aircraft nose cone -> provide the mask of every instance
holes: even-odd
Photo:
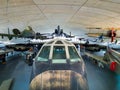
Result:
[[[88,85],[85,77],[84,77],[80,74],[70,70],[48,70],[50,71],[46,71],[38,75],[31,81],[30,86],[30,90],[88,90]]]

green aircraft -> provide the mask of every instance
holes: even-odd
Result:
[[[19,29],[15,28],[12,30],[13,34],[10,34],[10,31],[8,27],[8,33],[7,34],[5,33],[0,33],[0,35],[2,38],[7,37],[8,37],[9,41],[10,40],[14,37],[17,38],[21,37],[26,38],[35,38],[35,33],[32,28],[31,26],[28,26],[21,32]]]

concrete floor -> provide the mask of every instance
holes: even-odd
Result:
[[[120,90],[120,75],[118,75],[115,73],[111,71],[106,67],[104,69],[100,68],[89,59],[91,58],[89,58],[85,56],[85,57],[82,58],[86,61],[85,62],[87,71],[87,75],[89,87],[89,90]]]
[[[28,66],[25,62],[25,58],[21,56],[14,56],[14,57],[8,60],[6,65],[4,65],[0,64],[0,83],[1,85],[2,81],[7,80],[5,79],[13,78],[14,80],[11,90],[29,90],[29,82],[31,71],[31,66]],[[89,90],[120,90],[120,75],[118,75],[112,72],[108,69],[107,68],[103,69],[98,67],[98,66],[91,62],[91,60],[87,57],[83,56],[83,58],[85,61],[86,66],[87,70],[87,74],[89,87]]]
[[[26,64],[25,61],[24,57],[20,56],[16,55],[18,56],[14,56],[8,60],[6,65],[4,65],[0,64],[0,83],[1,85],[2,81],[12,78],[13,79],[13,83],[11,89],[12,90],[30,90],[28,89],[29,85],[29,81],[31,72],[31,67]]]

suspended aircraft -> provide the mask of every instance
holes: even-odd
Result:
[[[34,32],[32,28],[32,27],[29,26],[21,32],[17,29],[13,29],[13,33],[15,34],[10,34],[8,29],[8,34],[4,34],[2,33],[0,34],[3,38],[4,36],[11,37],[13,38],[7,42],[11,42],[10,43],[5,45],[9,48],[13,48],[12,49],[20,51],[20,50],[23,51],[27,50],[30,48],[27,46],[36,45],[36,44],[39,45],[40,43],[40,46],[46,42],[50,41],[52,39],[56,38],[60,37],[59,38],[68,40],[70,42],[77,44],[82,44],[80,43],[84,44],[86,42],[82,39],[81,41],[80,39],[75,37],[76,36],[71,35],[71,33],[69,34],[64,33],[63,30],[64,29],[61,29],[59,25],[58,25],[54,32],[52,33],[44,33],[42,34],[37,32],[37,33]],[[25,39],[25,42],[21,42],[22,39],[24,41]],[[15,44],[10,44],[13,43]]]
[[[79,43],[83,44],[82,43],[84,44],[85,42],[82,37],[82,39],[81,39],[73,35],[72,36],[70,32],[70,34],[64,33],[63,29],[61,29],[59,25],[58,25],[54,32],[52,33],[47,33],[39,34],[41,33],[36,33],[36,37],[35,35],[36,38],[30,40],[30,42],[35,44],[36,42],[36,44],[40,43],[43,44],[41,43],[45,44],[44,43],[51,40],[52,39],[58,38],[63,39],[65,39],[69,41],[70,42],[74,43],[78,44],[76,43],[81,44]],[[41,36],[45,36],[46,37],[41,38],[40,39]],[[39,35],[40,35],[40,36],[39,36]]]
[[[7,34],[5,33],[0,33],[0,35],[2,38],[3,39],[5,38],[3,37],[8,37],[9,41],[10,40],[15,37],[16,38],[35,38],[35,33],[32,28],[31,26],[28,26],[21,32],[19,29],[15,28],[12,30],[13,34],[10,34],[10,31],[8,27],[8,33]]]
[[[39,36],[39,35],[44,36],[46,36],[46,39],[48,39],[56,37],[67,37],[65,38],[75,37],[70,34],[72,33],[68,34],[64,33],[63,29],[60,28],[60,26],[59,24],[53,33],[44,33],[42,34],[38,33],[36,34],[36,38],[40,37]]]
[[[118,39],[119,35],[116,34],[116,31],[120,29],[120,28],[106,28],[108,31],[105,33],[102,32],[101,34],[101,32],[97,33],[92,33],[89,31],[91,33],[87,33],[88,37],[86,40],[86,43],[83,45],[87,47],[85,48],[89,50],[92,51],[90,50],[95,51],[100,51],[100,49],[106,49],[108,46],[113,49],[119,50],[120,48],[119,37]],[[92,28],[87,28],[91,30],[93,29],[102,30],[104,29],[100,28],[90,27]]]
[[[33,38],[35,38],[35,33],[32,28],[31,26],[27,26],[22,32],[19,32],[21,31],[16,28],[13,29],[13,34],[10,34],[9,28],[8,30],[8,34],[2,33],[0,33],[0,37],[1,36],[3,40],[2,39],[1,43],[5,44],[8,49],[13,49],[15,51],[25,51],[30,50],[28,49],[32,46],[30,44],[29,46],[29,41]],[[9,40],[5,41],[3,41],[4,39],[4,37],[8,37]]]
[[[30,85],[30,90],[51,90],[49,89],[54,90],[88,90],[88,86],[86,74],[86,70],[85,65],[80,55],[77,51],[77,50],[73,44],[65,40],[57,38],[45,43],[40,50],[35,58],[34,58],[32,71]]]
[[[115,38],[119,38],[119,35],[117,35],[117,30],[120,30],[120,28],[112,28],[114,27],[110,28],[100,28],[96,27],[98,28],[94,27],[89,27],[86,29],[93,30],[95,29],[96,31],[99,30],[107,30],[105,32],[93,33],[92,31],[92,34],[89,30],[89,33],[85,33],[90,37],[98,37],[96,38],[100,40],[101,39],[102,40],[108,38],[106,39],[110,38],[112,43],[115,39]],[[104,37],[104,38],[103,39],[103,37]]]

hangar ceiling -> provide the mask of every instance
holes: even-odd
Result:
[[[28,25],[33,27],[35,31],[44,30],[49,28],[50,29],[54,29],[57,25],[61,25],[62,27],[77,28],[96,27],[108,28],[109,27],[120,27],[120,0],[0,0],[0,31],[7,31],[7,28],[13,29],[14,28],[18,28],[21,30],[23,30]]]

